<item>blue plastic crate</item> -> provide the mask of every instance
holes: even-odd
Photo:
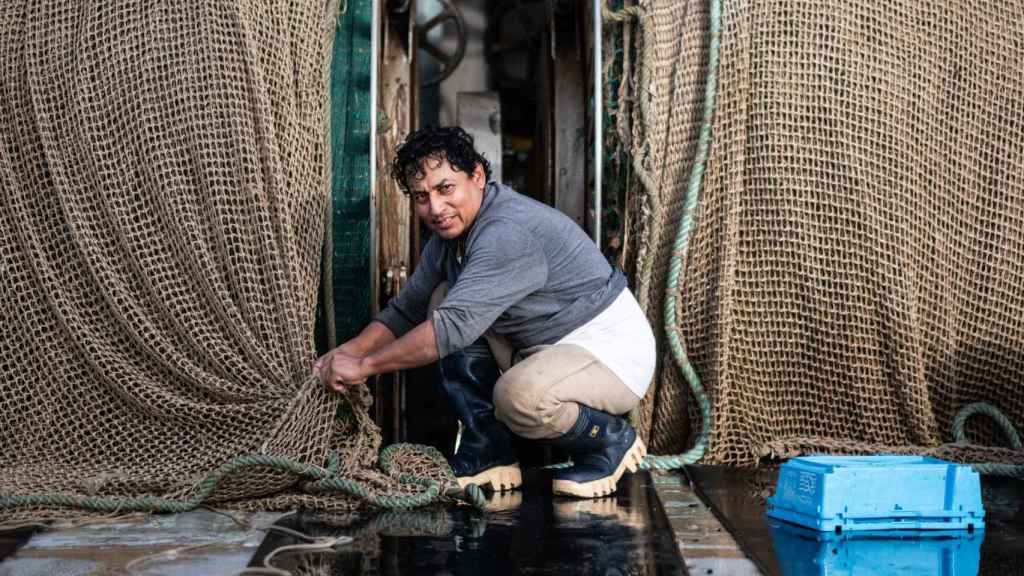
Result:
[[[985,531],[898,530],[845,532],[841,534],[812,530],[777,520],[768,520],[776,561],[783,575],[791,576],[894,575],[977,576],[980,564],[980,550]]]
[[[970,467],[933,458],[916,456],[814,456],[792,459],[781,467],[775,494],[767,499],[767,515],[818,531],[909,530],[967,530],[984,528],[984,518],[979,475]]]

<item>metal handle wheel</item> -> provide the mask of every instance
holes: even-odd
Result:
[[[443,10],[422,24],[417,24],[416,36],[417,46],[441,65],[441,70],[439,74],[420,82],[420,87],[427,87],[436,85],[449,77],[462,61],[466,49],[467,37],[465,21],[460,10],[449,0],[439,0]],[[428,37],[431,31],[438,27],[443,26],[447,21],[454,24],[456,31],[456,46],[453,52],[445,52],[441,47],[430,42]]]

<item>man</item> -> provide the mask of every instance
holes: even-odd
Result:
[[[640,437],[622,416],[638,404],[655,373],[655,338],[621,271],[612,268],[584,232],[564,214],[491,181],[489,163],[474,149],[471,137],[460,128],[424,128],[409,135],[393,159],[392,175],[411,197],[418,217],[433,233],[407,286],[358,336],[318,359],[315,369],[329,388],[339,391],[370,376],[420,366],[439,360],[442,386],[463,425],[462,441],[451,463],[460,484],[489,485],[497,491],[520,486],[521,474],[509,433],[550,443],[572,454],[573,467],[554,471],[553,492],[587,498],[611,494],[624,471],[634,471],[646,452]]]

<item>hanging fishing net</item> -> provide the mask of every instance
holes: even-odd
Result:
[[[382,505],[401,504],[403,496],[429,498],[452,480],[439,455],[399,447],[379,463],[380,434],[368,417],[369,394],[357,386],[345,397],[327,393],[311,373],[314,322],[330,170],[327,145],[330,54],[338,11],[338,2],[205,0],[159,3],[125,0],[95,3],[13,0],[0,5],[0,395],[0,518],[73,515],[85,510],[114,514],[134,509],[175,511],[205,504],[259,508],[306,507],[348,511],[367,499]]]
[[[956,459],[1024,464],[1024,451],[1005,448],[1001,430],[981,419],[967,421],[967,436],[974,444],[949,444],[953,417],[966,404],[983,401],[999,408],[1015,425],[1024,422],[1024,173],[1024,5],[1018,1],[980,4],[960,1],[723,0],[717,68],[709,78],[713,15],[706,1],[647,0],[635,22],[637,64],[631,77],[633,154],[644,191],[632,250],[638,295],[655,326],[663,326],[666,285],[702,126],[709,88],[717,91],[709,124],[710,151],[698,167],[699,197],[679,288],[672,294],[688,355],[707,388],[714,417],[706,462],[752,465],[765,456],[789,456],[809,452],[928,452]],[[659,375],[637,418],[658,453],[679,452],[702,424],[664,341]]]

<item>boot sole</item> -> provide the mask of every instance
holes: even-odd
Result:
[[[583,498],[595,498],[615,493],[618,480],[627,471],[636,472],[643,458],[646,454],[646,447],[638,435],[613,474],[596,480],[580,483],[568,480],[554,480],[552,484],[553,494],[573,496]]]
[[[507,490],[512,490],[518,487],[522,484],[522,475],[520,466],[516,464],[503,466],[496,466],[483,471],[473,476],[458,477],[457,480],[461,488],[465,488],[469,484],[475,484],[481,487],[489,485],[492,490],[499,492]]]

